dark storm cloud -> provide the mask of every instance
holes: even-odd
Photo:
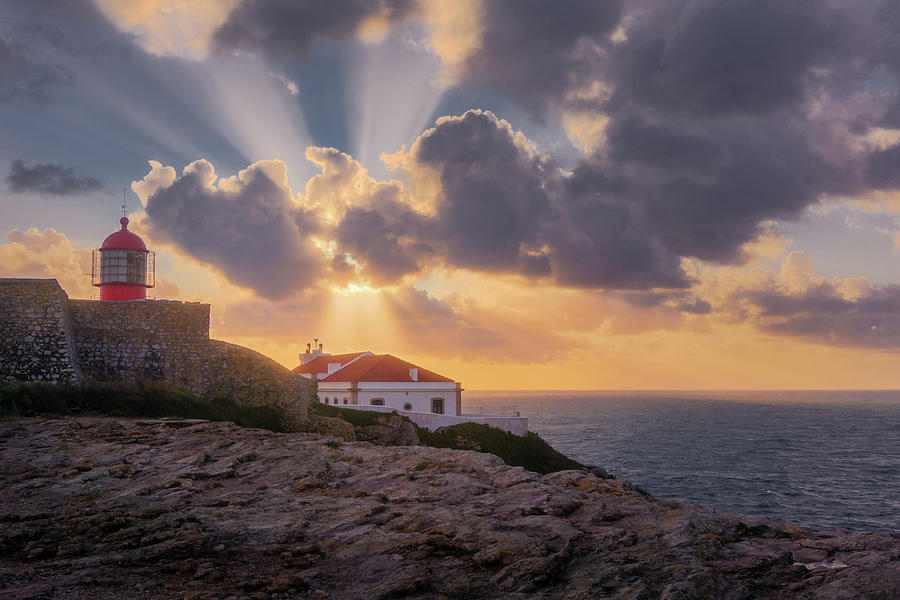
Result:
[[[60,196],[85,194],[97,191],[103,188],[102,182],[96,178],[78,175],[74,168],[53,164],[35,164],[29,167],[20,159],[15,159],[12,164],[7,179],[11,189],[18,193],[32,192],[42,194]]]
[[[696,301],[683,303],[678,306],[679,311],[692,314],[703,315],[708,314],[712,312],[712,307],[710,303],[701,299],[694,300]]]
[[[224,189],[214,187],[212,165],[205,161],[196,161],[174,183],[150,196],[146,207],[147,221],[155,238],[172,243],[194,257],[217,267],[234,283],[252,288],[262,296],[272,299],[282,298],[313,283],[321,272],[319,253],[309,243],[308,236],[315,228],[315,220],[294,207],[289,189],[274,181],[258,163],[241,172],[240,181],[233,181]]]
[[[605,154],[586,158],[576,172],[584,187],[602,189],[610,179],[617,182],[620,197],[638,214],[638,229],[655,237],[667,253],[725,263],[741,261],[741,245],[758,237],[763,221],[796,218],[824,194],[852,193],[860,189],[854,164],[829,162],[823,144],[822,125],[813,121],[803,107],[811,91],[828,87],[828,68],[839,74],[854,60],[854,49],[870,55],[859,38],[865,19],[856,17],[843,3],[819,2],[799,3],[701,0],[694,2],[671,1],[639,4],[627,21],[625,41],[608,46],[608,60],[594,74],[610,86],[611,98],[601,109],[610,119]]]
[[[763,330],[775,334],[793,337],[812,342],[840,346],[900,350],[900,286],[894,285],[871,289],[863,296],[852,301],[840,297],[829,284],[823,284],[798,295],[771,292],[750,294],[746,298],[761,310],[760,325]]]
[[[846,118],[846,128],[863,133],[888,111],[900,72],[894,24],[900,23],[888,2],[785,2],[774,0],[721,2],[709,0],[626,3],[556,3],[486,2],[482,43],[462,67],[461,81],[502,87],[511,100],[527,108],[585,112],[609,119],[605,144],[597,155],[585,157],[554,201],[555,209],[569,222],[562,227],[543,217],[537,228],[549,234],[554,250],[553,268],[558,281],[574,285],[686,286],[678,265],[680,257],[691,256],[722,263],[742,261],[741,245],[758,237],[765,221],[795,219],[824,195],[852,195],[866,190],[860,172],[879,185],[894,184],[894,149],[874,157],[868,171],[849,155],[843,140],[827,136],[828,129]],[[883,110],[871,107],[860,114],[816,114],[808,105],[813,99],[840,104],[856,89],[883,88]],[[513,219],[511,240],[521,239]],[[595,83],[598,94],[586,93]],[[623,271],[634,267],[634,277]],[[620,25],[623,32],[610,35]]]
[[[392,22],[402,19],[409,13],[413,4],[411,0],[331,0],[324,2],[313,0],[290,1],[286,0],[243,0],[229,15],[226,21],[214,34],[214,45],[221,52],[240,52],[252,54],[263,54],[278,61],[305,58],[315,38],[347,39],[355,34],[361,24],[369,17],[383,17]]]
[[[886,149],[873,152],[868,158],[866,176],[868,184],[877,189],[896,189],[900,188],[900,144]]]
[[[722,158],[692,172],[681,169],[671,169],[654,178],[631,178],[628,185],[631,199],[643,206],[646,229],[658,235],[667,249],[681,256],[695,256],[709,261],[732,262],[741,259],[740,246],[759,236],[761,223],[768,220],[796,218],[823,193],[840,193],[852,190],[854,173],[842,173],[838,165],[829,164],[816,150],[813,140],[807,139],[793,121],[778,121],[725,127],[725,131],[713,131],[720,145]]]
[[[691,132],[660,124],[650,124],[640,117],[628,116],[615,123],[608,136],[611,158],[619,164],[636,163],[642,166],[683,171],[705,171],[712,167],[725,161],[725,150],[715,141]]]
[[[490,0],[483,3],[482,31],[480,48],[467,59],[462,72],[463,81],[472,85],[500,88],[533,111],[541,111],[575,85],[589,81],[596,57],[598,43],[603,43],[620,20],[622,2],[618,0],[560,0],[549,2],[542,0]]]
[[[516,144],[508,127],[501,125],[493,114],[479,111],[470,111],[459,117],[444,119],[433,129],[422,135],[416,144],[415,160],[440,172],[444,196],[437,208],[436,229],[446,246],[449,260],[457,266],[489,271],[542,270],[527,249],[540,241],[539,232],[542,222],[553,217],[554,210],[546,188],[548,179],[553,177],[555,167]]]
[[[439,173],[443,192],[427,230],[433,245],[441,247],[447,265],[482,271],[519,273],[529,278],[553,276],[557,283],[568,286],[621,288],[684,287],[689,284],[678,263],[678,257],[668,252],[654,235],[642,228],[641,218],[634,207],[616,197],[616,184],[607,181],[605,185],[581,185],[587,177],[567,177],[549,157],[536,152],[507,125],[489,112],[475,110],[458,117],[440,119],[436,127],[424,133],[412,147],[413,160]]]
[[[73,81],[74,76],[71,70],[58,64],[49,64],[27,57],[20,47],[12,38],[4,36],[0,28],[0,103],[22,98],[44,104],[51,100],[50,92],[55,86]]]
[[[853,308],[853,303],[836,295],[831,286],[825,285],[808,291],[804,294],[799,296],[793,296],[774,293],[762,293],[754,294],[749,297],[752,303],[761,308],[763,317],[790,317],[806,313],[814,313],[820,315],[834,315],[843,313]]]
[[[710,303],[698,298],[691,298],[688,291],[675,290],[660,292],[653,291],[643,292],[630,292],[622,293],[618,296],[629,304],[640,307],[651,308],[662,307],[690,314],[704,315],[712,312],[712,307]]]
[[[607,70],[615,83],[614,104],[634,103],[668,113],[677,110],[706,116],[724,113],[761,115],[801,101],[816,76],[813,69],[830,67],[847,60],[847,54],[855,49],[858,23],[855,9],[846,3],[829,1],[785,2],[780,0],[688,1],[677,0],[638,4],[633,23],[627,29],[627,42],[612,46]]]
[[[365,272],[377,286],[393,283],[405,275],[420,271],[420,260],[432,252],[427,245],[415,241],[411,238],[408,224],[404,225],[402,221],[390,222],[380,213],[366,208],[350,208],[335,231],[337,241],[342,249],[349,251],[354,258],[362,259],[365,264]]]

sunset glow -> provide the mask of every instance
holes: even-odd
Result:
[[[0,276],[57,278],[71,298],[91,298],[90,251],[116,228],[124,188],[133,229],[157,252],[157,297],[211,303],[213,337],[253,347],[290,368],[314,336],[334,353],[366,350],[403,356],[478,389],[876,389],[900,387],[900,57],[890,3],[760,3],[677,2],[539,3],[528,12],[506,2],[363,2],[329,12],[315,2],[279,12],[271,2],[81,0],[69,3],[0,3],[0,123],[6,142],[0,148]],[[749,22],[767,48],[741,46]]]

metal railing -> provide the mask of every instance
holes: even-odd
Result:
[[[516,405],[475,405],[471,406],[464,406],[463,414],[488,415],[500,416],[519,417],[520,415]]]

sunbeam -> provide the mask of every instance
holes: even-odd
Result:
[[[282,77],[277,77],[258,62],[212,60],[209,65],[209,74],[212,85],[207,87],[206,105],[210,107],[210,125],[235,146],[249,162],[271,158],[279,158],[287,164],[289,179],[295,185],[302,184],[315,171],[305,158],[304,153],[311,140],[302,111],[295,95],[296,88]]]
[[[444,92],[444,87],[439,81],[441,66],[440,59],[427,48],[427,38],[422,24],[408,23],[395,29],[382,40],[368,43],[360,42],[362,47],[347,74],[350,103],[350,114],[353,155],[376,176],[387,174],[378,159],[381,152],[393,152],[405,144],[409,145],[425,129]]]
[[[317,333],[335,348],[340,348],[366,350],[372,348],[380,348],[388,353],[400,343],[399,329],[385,299],[384,292],[376,291],[362,287],[350,286],[346,288],[336,288],[330,296],[328,305],[321,319],[321,331]]]

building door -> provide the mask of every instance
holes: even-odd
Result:
[[[444,399],[440,397],[436,397],[431,399],[432,405],[432,413],[437,414],[444,414]]]

